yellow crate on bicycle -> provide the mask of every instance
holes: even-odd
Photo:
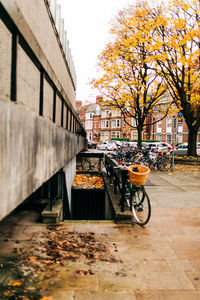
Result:
[[[146,181],[148,175],[150,171],[150,169],[148,167],[140,165],[132,165],[128,167],[129,180],[132,185],[141,186],[139,185],[144,185]]]

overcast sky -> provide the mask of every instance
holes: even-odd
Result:
[[[77,100],[94,102],[96,97],[96,92],[92,90],[89,84],[87,84],[91,78],[95,76],[97,71],[96,68],[97,57],[104,48],[109,39],[108,31],[111,27],[110,22],[118,12],[129,4],[134,3],[135,0],[57,0],[57,3],[61,4],[61,15],[65,22],[65,28],[68,32],[68,36],[77,75]]]

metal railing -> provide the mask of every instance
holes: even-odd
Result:
[[[96,172],[101,173],[103,160],[104,158],[104,154],[102,153],[97,152],[81,151],[77,156],[77,170],[83,172]]]
[[[126,191],[126,187],[128,180],[128,169],[124,166],[120,166],[116,160],[112,158],[108,155],[105,155],[105,166],[107,174],[110,180],[110,184],[113,184],[114,192],[114,194],[117,194],[117,191],[119,191],[121,195],[120,203],[119,203],[121,210],[121,212],[124,212]]]

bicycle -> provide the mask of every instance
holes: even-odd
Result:
[[[132,213],[134,218],[135,222],[136,223],[142,226],[146,225],[148,223],[151,216],[151,205],[149,197],[146,191],[145,192],[144,184],[147,176],[150,170],[150,169],[144,166],[140,165],[133,165],[128,168],[129,180],[128,177],[122,189],[123,194],[124,193],[124,199],[125,200],[128,207]],[[124,192],[123,189],[124,187]]]
[[[147,194],[143,185],[139,186],[131,185],[129,182],[128,192],[126,196],[125,197],[128,208],[129,208],[133,215],[135,222],[140,225],[143,226],[147,224],[151,216],[151,207],[150,200]]]
[[[149,168],[153,167],[160,170],[161,171],[167,171],[171,169],[172,161],[171,157],[169,157],[169,155],[162,153],[161,152],[162,156],[161,157],[159,152],[150,152],[150,150],[145,150],[141,152],[141,153],[135,161],[135,163],[137,163],[145,165],[149,167]]]
[[[143,226],[147,224],[151,216],[151,206],[149,197],[146,191],[145,192],[144,184],[147,176],[150,171],[148,167],[141,165],[133,165],[129,166],[123,165],[124,166],[117,165],[115,161],[110,157],[106,155],[105,165],[105,169],[107,174],[110,178],[110,184],[113,179],[114,187],[114,194],[116,194],[118,189],[121,195],[119,204],[121,207],[121,211],[124,212],[124,207],[126,204],[132,213],[136,224]],[[129,174],[134,167],[135,171],[134,173],[137,178],[133,178]]]
[[[160,159],[158,161],[159,165],[159,169],[162,171],[169,171],[172,167],[172,158],[165,154],[166,155],[164,155],[158,158]]]

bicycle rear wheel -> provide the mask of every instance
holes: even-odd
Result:
[[[162,171],[167,171],[171,169],[172,163],[172,159],[170,157],[166,156],[162,157],[161,157],[158,162],[158,168]]]
[[[139,186],[141,187],[136,187],[135,191],[133,192],[132,199],[132,212],[136,223],[143,226],[143,225],[147,224],[150,218],[151,214],[151,206],[149,198],[143,186]]]

